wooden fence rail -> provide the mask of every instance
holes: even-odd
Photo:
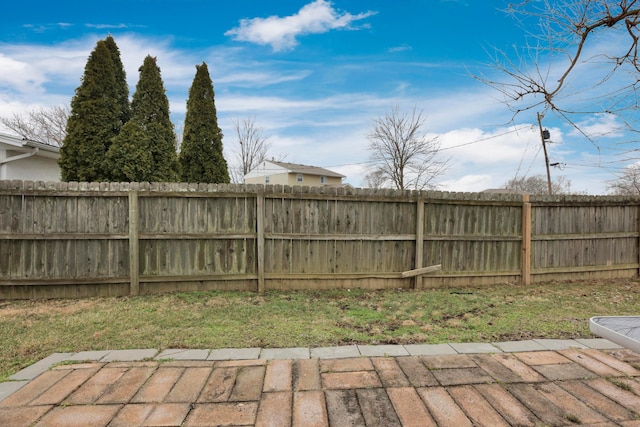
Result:
[[[212,290],[244,290],[262,292],[272,289],[391,288],[480,285],[510,282],[526,284],[551,280],[635,277],[640,267],[640,199],[627,197],[548,196],[402,191],[320,187],[146,183],[64,183],[17,181],[0,181],[0,299],[133,295],[175,291]]]

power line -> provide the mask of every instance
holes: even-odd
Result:
[[[486,141],[507,135],[518,132],[521,130],[531,127],[529,126],[523,126],[522,128],[518,128],[503,133],[490,136],[473,141],[468,142],[456,145],[450,147],[440,148],[440,151],[443,151],[461,147],[470,145]]]
[[[542,146],[539,146],[536,152],[536,153],[531,161],[527,170],[523,176],[524,177],[528,176],[528,175],[532,168],[538,156],[542,150]]]
[[[521,130],[529,128],[531,126],[522,126],[524,127],[514,129],[506,132],[471,141],[452,146],[438,149],[438,151],[444,151],[462,147],[490,140],[521,131]],[[338,167],[359,165],[372,164],[376,162],[370,161],[361,162],[342,164],[338,165],[322,166],[328,168],[333,168]]]
[[[517,179],[519,173],[521,169],[527,153],[529,149],[531,142],[531,140],[527,140],[527,145],[524,150],[521,157],[518,167],[514,176],[514,179]],[[529,166],[525,175],[526,176],[529,172],[532,166],[533,162],[532,160],[532,162]],[[534,161],[537,156],[540,150],[540,146],[534,157]]]

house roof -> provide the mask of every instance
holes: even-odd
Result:
[[[59,158],[60,147],[36,141],[31,140],[21,137],[3,133],[0,133],[0,144],[11,146],[10,150],[29,152],[32,148],[37,148],[40,155],[44,157]]]
[[[344,178],[345,176],[341,174],[320,167],[298,164],[275,161],[268,161],[271,163],[286,169],[291,173],[298,173],[302,174],[322,176]]]

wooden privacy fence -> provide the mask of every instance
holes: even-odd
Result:
[[[135,295],[174,291],[216,290],[246,290],[262,292],[272,289],[392,288],[528,283],[552,280],[635,277],[640,267],[639,198],[573,196],[537,197],[519,195],[401,191],[319,187],[143,183],[64,183],[17,181],[0,181],[0,299]],[[441,264],[441,269],[425,267]]]

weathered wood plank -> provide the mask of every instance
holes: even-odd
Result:
[[[49,233],[45,234],[37,233],[38,234],[30,233],[14,233],[10,234],[4,234],[0,235],[0,240],[80,240],[124,240],[128,239],[128,234],[120,233]]]
[[[376,233],[366,234],[315,234],[293,233],[269,233],[265,234],[265,239],[276,240],[313,240],[336,241],[415,241],[415,234],[389,235],[380,234]]]
[[[522,215],[522,232],[521,255],[521,268],[522,284],[526,286],[530,285],[531,281],[531,234],[532,208],[529,202],[529,196],[525,195],[523,198]]]
[[[419,276],[430,273],[443,270],[442,269],[441,263],[436,265],[430,266],[402,272],[401,275],[402,278],[409,278]]]
[[[261,296],[265,291],[265,230],[265,199],[263,194],[258,194],[256,201],[256,219],[257,217],[256,230],[257,237],[256,246],[256,260],[258,279],[257,291]]]
[[[135,191],[131,191],[128,198],[129,216],[129,263],[130,295],[135,296],[140,294],[139,281],[140,267],[139,262],[140,256],[140,249],[138,236],[139,230],[139,204],[138,193]]]
[[[424,221],[425,213],[425,202],[423,199],[419,199],[416,203],[416,221],[415,244],[414,269],[422,268],[424,255],[424,237],[425,219]],[[413,287],[415,289],[422,289],[422,276],[417,275],[414,280]]]

